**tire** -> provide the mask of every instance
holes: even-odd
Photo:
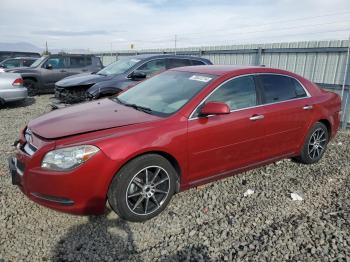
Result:
[[[309,131],[304,143],[301,153],[301,155],[295,158],[296,161],[305,164],[312,164],[318,162],[322,157],[326,149],[327,145],[329,141],[329,135],[327,127],[322,123],[318,122],[316,122]]]
[[[37,82],[31,79],[24,79],[24,86],[27,88],[28,92],[28,96],[34,96],[38,94],[38,87]]]
[[[177,173],[174,168],[168,160],[161,156],[156,154],[148,154],[135,158],[128,163],[114,176],[108,192],[108,201],[112,209],[123,219],[134,222],[143,222],[156,216],[162,212],[166,207],[175,191]]]

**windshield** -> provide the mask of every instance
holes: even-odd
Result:
[[[42,57],[38,59],[32,64],[31,65],[30,67],[35,67],[39,66],[44,59],[46,59],[46,56],[42,56]]]
[[[133,58],[122,58],[117,61],[109,65],[103,69],[98,72],[97,74],[104,75],[111,75],[120,74],[125,72],[137,63],[141,61],[141,60]]]
[[[169,115],[177,111],[182,107],[215,78],[215,76],[188,72],[174,71],[167,71],[142,82],[119,95],[114,100],[126,105],[131,106],[137,109],[142,109],[148,113],[163,116]]]

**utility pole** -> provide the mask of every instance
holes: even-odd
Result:
[[[177,36],[175,33],[174,42],[175,50],[175,54],[176,56],[177,48]]]
[[[48,54],[48,45],[46,40],[46,54]]]

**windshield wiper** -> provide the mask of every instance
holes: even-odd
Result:
[[[134,104],[127,103],[122,101],[117,97],[116,97],[112,99],[123,105],[129,107],[131,107],[137,110],[150,114],[152,114],[153,110],[147,107],[142,106]]]

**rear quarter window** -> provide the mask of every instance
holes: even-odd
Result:
[[[192,65],[196,66],[194,65],[205,65],[205,63],[201,61],[197,60],[192,60],[191,59]]]
[[[192,65],[191,60],[187,59],[179,59],[173,58],[175,59],[168,59],[168,69],[179,67],[190,66]]]

